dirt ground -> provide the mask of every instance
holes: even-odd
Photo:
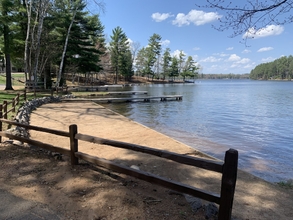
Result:
[[[22,199],[36,202],[63,219],[204,219],[203,209],[194,214],[184,196],[164,188],[117,173],[93,166],[81,161],[80,165],[71,167],[68,159],[64,155],[61,160],[58,156],[39,149],[35,147],[2,144],[0,148],[0,188]],[[175,140],[115,113],[99,105],[91,103],[54,103],[41,106],[31,114],[30,124],[55,129],[67,131],[70,124],[77,124],[79,133],[110,139],[133,143],[159,149],[162,149],[178,153],[199,156],[200,152]],[[239,169],[232,215],[234,219],[292,219],[293,213],[293,190],[284,188],[264,181]],[[79,141],[79,151],[92,155],[111,160],[117,163],[129,166],[135,165],[141,170],[206,190],[219,193],[220,185],[220,175],[212,172],[171,162],[163,159],[101,145]],[[69,148],[69,139],[39,132],[31,131],[31,138],[60,147]]]

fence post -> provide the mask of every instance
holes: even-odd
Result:
[[[18,105],[19,103],[19,101],[20,93],[17,93],[16,99],[16,103],[14,104]]]
[[[3,101],[3,109],[4,113],[3,111],[4,119],[7,119],[7,101]]]
[[[12,100],[12,112],[15,112],[15,102],[16,102],[14,97]]]
[[[2,106],[1,104],[0,118],[1,120],[3,118],[2,111]],[[2,122],[0,119],[0,132],[2,132]],[[2,143],[2,136],[0,136],[0,143]]]
[[[24,99],[24,103],[27,99],[27,95],[26,97],[27,93],[26,95],[26,89],[24,89],[24,95],[23,93]]]
[[[233,202],[235,190],[237,176],[238,160],[238,151],[233,149],[228,149],[230,150],[226,151],[224,164],[223,167],[223,171],[221,187],[221,192],[218,219],[220,220],[227,220],[231,219],[231,217]]]
[[[70,140],[71,159],[71,163],[72,167],[74,165],[78,165],[78,159],[75,155],[75,152],[78,152],[78,141],[79,140],[75,139],[75,135],[77,134],[77,125],[74,124],[69,126]]]

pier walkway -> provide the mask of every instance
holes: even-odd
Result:
[[[182,100],[183,96],[181,95],[169,95],[167,96],[152,96],[134,97],[124,97],[116,98],[112,97],[102,98],[70,98],[62,99],[62,101],[75,102],[90,101],[98,103],[102,103],[121,102],[138,102],[136,101],[150,102],[151,100],[168,101],[174,100],[178,101]]]

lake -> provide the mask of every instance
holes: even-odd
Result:
[[[270,182],[278,182],[293,179],[293,82],[283,81],[223,80],[199,80],[194,83],[184,84],[159,84],[124,87],[123,90],[140,91],[148,91],[149,96],[168,95],[183,95],[183,101],[160,101],[106,104],[107,107],[129,118],[186,144],[219,159],[223,159],[226,150],[233,148],[239,150],[239,168],[251,173]]]

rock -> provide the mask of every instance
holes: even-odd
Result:
[[[135,165],[131,165],[130,168],[137,170],[141,170],[140,169],[139,167]]]
[[[18,145],[23,145],[23,142],[21,142],[17,140],[13,140],[13,144]]]
[[[30,113],[38,107],[44,104],[49,103],[56,102],[60,102],[62,98],[60,97],[56,97],[50,96],[52,97],[45,97],[37,99],[34,99],[30,101],[25,102],[19,109],[17,114],[15,117],[15,121],[24,124],[29,124],[30,114]],[[15,127],[11,133],[12,133],[19,136],[25,137],[29,137],[29,133],[28,132],[25,128],[21,127]],[[71,95],[67,96],[68,97]]]
[[[193,211],[196,212],[200,209],[204,207],[203,206],[202,200],[196,197],[195,197],[185,194],[185,198],[190,205]]]
[[[205,205],[205,218],[207,219],[211,219],[217,217],[218,213],[218,208],[215,204],[211,203],[207,204],[209,205]]]

